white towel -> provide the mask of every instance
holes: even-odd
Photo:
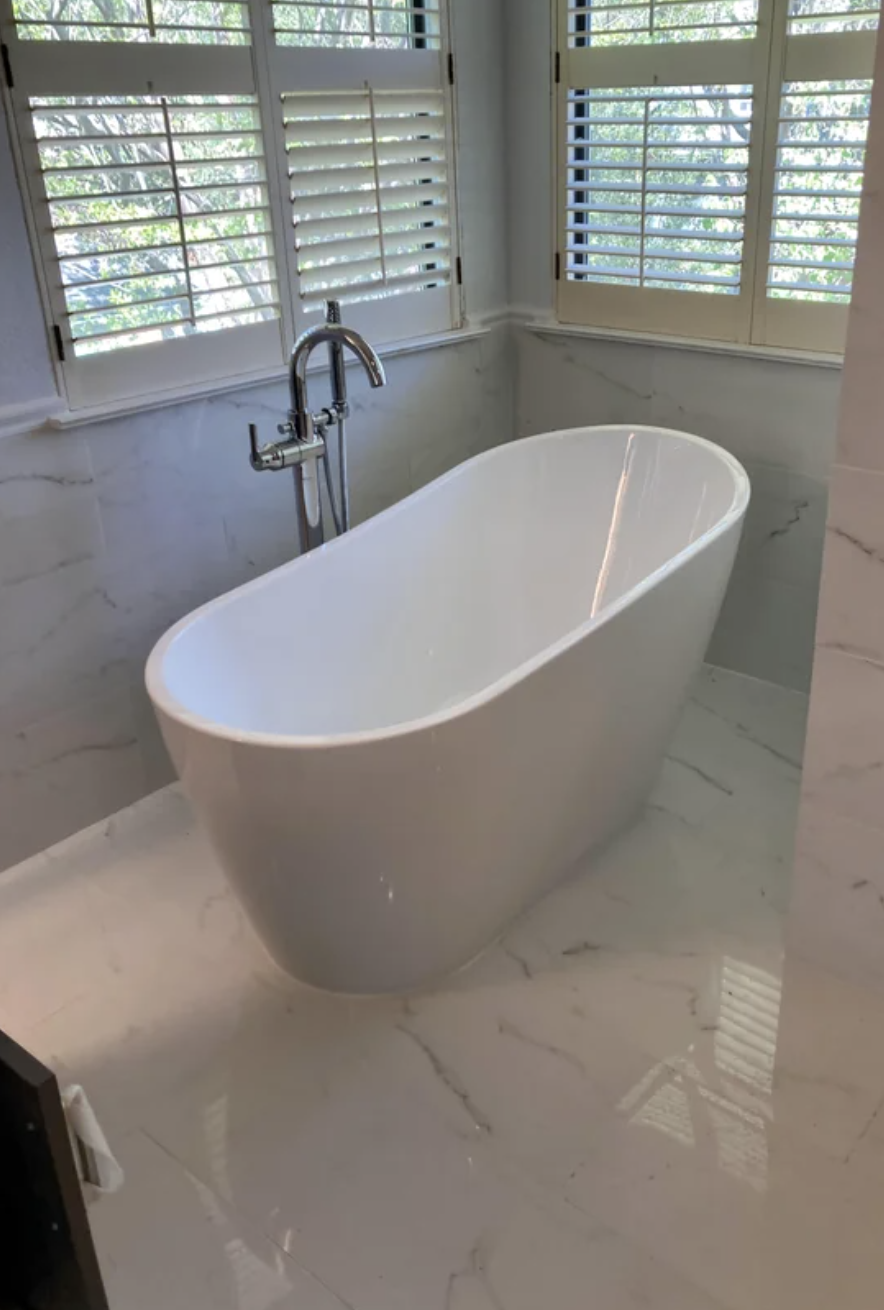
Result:
[[[78,1085],[71,1085],[62,1091],[61,1098],[72,1142],[75,1160],[87,1200],[97,1200],[103,1195],[116,1192],[122,1185],[124,1178],[123,1170],[113,1154],[83,1088]]]

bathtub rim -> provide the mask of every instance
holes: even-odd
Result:
[[[734,478],[733,501],[717,523],[600,612],[460,703],[428,715],[383,727],[345,733],[296,735],[225,726],[190,709],[171,693],[163,676],[164,661],[172,645],[209,612],[226,608],[245,592],[263,589],[277,579],[279,574],[308,564],[313,554],[301,555],[197,607],[172,625],[154,645],[146,662],[144,680],[153,708],[189,730],[227,742],[270,749],[314,751],[366,745],[430,730],[470,713],[497,698],[625,611],[721,536],[745,515],[751,496],[751,481],[742,464],[727,450],[708,439],[695,434],[647,423],[631,424],[599,424],[555,430],[502,443],[464,461],[396,503],[319,548],[322,553],[342,548],[383,519],[393,518],[414,501],[426,497],[442,485],[463,475],[464,470],[499,456],[513,444],[554,442],[575,434],[648,432],[701,447],[728,466]]]

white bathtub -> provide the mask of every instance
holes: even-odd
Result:
[[[308,983],[337,991],[369,993],[413,988],[470,961],[520,910],[560,880],[581,855],[604,842],[637,813],[654,779],[689,683],[704,654],[727,584],[749,496],[747,475],[732,457],[703,439],[655,428],[604,427],[553,433],[501,447],[470,461],[332,544],[207,605],[176,625],[157,645],[147,665],[147,684],[178,773],[264,946],[283,968]]]

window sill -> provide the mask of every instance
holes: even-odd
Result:
[[[843,355],[813,352],[804,350],[689,338],[563,323],[549,318],[527,314],[516,314],[513,321],[538,336],[559,336],[612,341],[667,349],[698,352],[840,370],[843,365]]]
[[[281,365],[257,374],[216,380],[193,387],[185,387],[156,394],[131,397],[88,408],[52,412],[51,402],[39,417],[35,414],[31,429],[43,423],[54,429],[64,430],[119,417],[124,417],[276,383],[284,383],[288,376],[288,367]],[[505,321],[502,317],[488,319],[471,326],[400,342],[388,343],[377,348],[382,359],[390,359],[448,346],[454,346],[487,336],[499,322]],[[324,358],[311,365],[309,373],[321,372],[328,367]]]

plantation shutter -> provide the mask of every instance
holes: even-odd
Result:
[[[649,0],[646,4],[607,0],[596,3],[562,0],[559,11],[559,131],[558,309],[561,320],[737,341],[746,334],[751,315],[751,290],[744,272],[753,241],[749,217],[757,200],[758,181],[751,166],[751,147],[757,127],[753,85],[764,75],[766,54],[756,0]]]
[[[12,96],[54,336],[72,409],[224,378],[252,377],[283,363],[280,283],[272,227],[271,185],[253,64],[247,6],[234,0],[69,0],[60,19],[54,0],[2,0],[5,38],[14,79]]]
[[[300,329],[319,321],[327,297],[344,302],[346,321],[381,343],[446,330],[461,322],[451,134],[452,109],[443,17],[438,0],[354,0],[350,3],[319,6],[291,0],[274,0],[272,7],[273,40],[270,54],[272,99],[279,107],[278,128],[283,170],[288,182],[289,249],[296,288],[296,323]]]
[[[774,48],[781,52],[772,70],[769,119],[765,156],[765,186],[760,223],[763,238],[757,285],[756,341],[772,345],[791,345],[823,351],[843,350],[851,292],[870,105],[878,10],[874,0],[790,0],[777,13]]]
[[[870,0],[559,0],[557,41],[558,185],[557,264],[559,317],[562,321],[714,339],[826,350],[841,350],[849,302],[878,10]]]

